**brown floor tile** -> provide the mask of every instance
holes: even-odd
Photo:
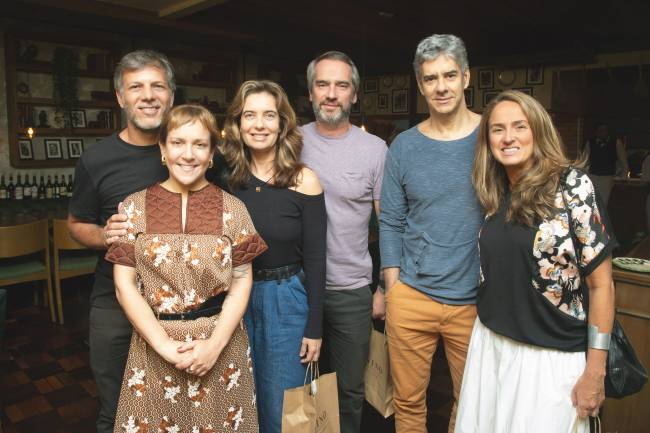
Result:
[[[10,405],[5,407],[5,413],[9,419],[12,423],[16,423],[23,420],[25,418],[25,414],[23,412],[16,403],[15,405]]]
[[[21,433],[47,433],[55,431],[63,426],[62,421],[56,411],[52,410],[27,418],[16,424],[17,431]],[[92,430],[86,430],[87,433],[92,433]]]
[[[50,404],[55,407],[60,407],[74,402],[80,400],[89,396],[85,389],[79,384],[74,384],[49,393],[45,397]]]
[[[34,385],[42,395],[43,394],[50,392],[54,389],[48,382],[46,378],[45,378],[34,381]]]
[[[97,397],[97,388],[95,383],[94,380],[88,379],[90,380],[85,380],[80,382],[80,384],[86,391],[89,395],[93,397]]]
[[[28,368],[25,372],[31,380],[35,380],[46,377],[59,372],[63,370],[57,361],[53,361],[44,364]]]
[[[57,411],[64,421],[66,423],[72,424],[88,419],[94,420],[98,411],[98,403],[96,398],[87,397],[82,400],[57,408]]]
[[[2,400],[3,404],[7,405],[21,402],[22,401],[34,398],[38,396],[39,392],[36,386],[32,383],[28,383],[24,384],[18,385],[17,386],[2,390]]]
[[[50,387],[55,390],[58,389],[62,388],[64,386],[60,380],[55,376],[49,376],[45,379]]]
[[[0,389],[5,389],[10,388],[14,386],[25,384],[30,382],[30,378],[22,371],[18,371],[5,375],[0,381]]]
[[[77,369],[86,365],[86,363],[76,354],[58,360],[59,365],[65,370],[69,371]]]
[[[18,405],[21,411],[25,414],[25,418],[31,417],[51,410],[53,409],[52,405],[50,404],[44,396],[37,396],[35,398],[21,402]]]

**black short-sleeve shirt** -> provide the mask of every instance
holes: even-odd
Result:
[[[566,171],[561,178],[554,204],[555,212],[534,228],[506,221],[505,216],[509,203],[508,198],[496,214],[486,219],[479,237],[481,269],[481,280],[477,301],[478,314],[482,323],[494,332],[521,342],[564,351],[575,352],[586,350],[586,323],[588,304],[588,291],[583,279],[610,255],[616,243],[604,209],[589,177],[579,170],[572,168]]]
[[[75,168],[75,179],[73,195],[69,204],[69,213],[79,220],[103,226],[108,218],[117,212],[118,204],[126,197],[155,183],[165,180],[168,176],[168,171],[161,163],[161,156],[158,144],[143,146],[132,145],[122,140],[117,133],[96,143],[83,153]],[[91,305],[103,308],[119,308],[115,295],[113,276],[113,265],[105,260],[102,252],[97,266],[91,300]]]

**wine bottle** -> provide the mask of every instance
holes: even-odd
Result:
[[[27,173],[25,176],[25,180],[23,184],[23,195],[24,199],[28,200],[32,198],[31,191],[31,185],[29,181],[29,176]]]
[[[9,178],[9,183],[7,187],[7,198],[10,200],[14,200],[15,186],[13,182],[13,175],[10,175]]]
[[[47,182],[45,186],[46,198],[47,199],[52,199],[53,197],[53,186],[51,182],[51,175],[48,175],[47,178]]]
[[[14,196],[16,200],[21,200],[24,198],[23,191],[23,186],[21,176],[21,174],[18,174],[14,192]]]
[[[7,188],[5,182],[4,174],[0,175],[0,200],[6,200],[7,198]]]
[[[40,180],[38,188],[38,198],[41,199],[45,199],[46,197],[46,189],[43,175],[41,175],[40,178]]]
[[[38,195],[38,188],[36,179],[36,175],[33,175],[32,178],[31,193],[31,197],[32,199],[36,199],[39,198]]]
[[[72,196],[74,183],[73,185],[73,179],[72,174],[69,174],[68,176],[67,191],[67,195],[70,199]]]

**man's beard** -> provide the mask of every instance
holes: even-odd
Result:
[[[162,123],[162,120],[169,109],[165,110],[164,111],[155,124],[143,125],[140,119],[136,116],[135,111],[127,108],[125,108],[124,111],[126,115],[128,121],[137,129],[142,132],[147,133],[157,132],[159,130]]]
[[[341,104],[339,106],[340,110],[336,113],[332,115],[328,115],[321,108],[320,104],[315,101],[312,105],[315,116],[319,121],[326,123],[330,125],[337,125],[342,122],[348,120],[351,112],[351,104],[346,107]]]

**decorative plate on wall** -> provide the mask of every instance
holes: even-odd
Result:
[[[500,71],[497,78],[500,84],[504,86],[510,86],[515,82],[516,76],[516,72],[513,70],[509,69],[505,69],[501,71]]]
[[[382,79],[382,85],[387,88],[388,88],[392,87],[393,83],[393,77],[391,76],[384,76]]]

